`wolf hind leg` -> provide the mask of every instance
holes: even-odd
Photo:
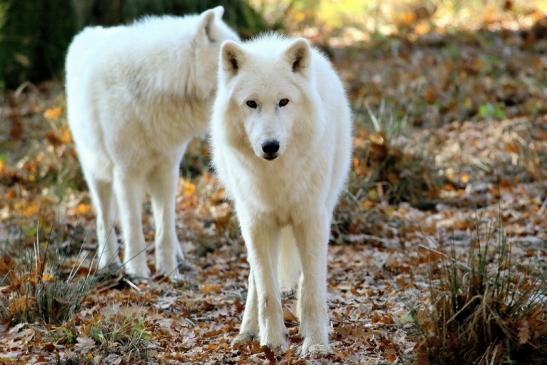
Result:
[[[153,213],[155,224],[155,253],[156,267],[158,272],[175,279],[180,279],[178,267],[178,261],[185,259],[176,234],[175,218],[176,191],[178,179],[178,160],[168,160],[158,165],[147,177],[148,188],[151,198]]]
[[[86,179],[92,200],[96,213],[97,245],[97,253],[98,265],[100,269],[110,268],[115,269],[120,267],[121,265],[118,255],[118,247],[116,234],[114,226],[114,220],[116,216],[116,205],[113,192],[112,181],[98,179],[90,174],[86,174]]]
[[[149,270],[147,266],[146,255],[146,246],[143,233],[142,220],[143,177],[126,171],[114,169],[114,191],[116,196],[124,242],[124,264],[127,273],[135,278],[144,279],[149,277]]]

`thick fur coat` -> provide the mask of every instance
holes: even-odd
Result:
[[[156,229],[155,254],[157,272],[171,276],[178,276],[177,263],[183,256],[175,231],[175,197],[179,173],[179,165],[189,140],[206,131],[216,87],[217,61],[221,43],[225,40],[239,40],[238,36],[222,21],[223,7],[218,7],[197,15],[178,17],[148,17],[129,25],[106,28],[100,27],[88,27],[75,37],[70,46],[66,60],[66,87],[69,124],[97,216],[98,256],[100,267],[120,265],[116,238],[113,226],[115,217],[120,220],[124,243],[124,266],[130,275],[146,278],[149,274],[145,256],[145,242],[142,230],[141,207],[144,193],[150,193]]]
[[[229,195],[233,200],[247,249],[250,266],[249,289],[240,333],[236,341],[245,341],[257,336],[261,344],[280,351],[287,350],[287,332],[283,322],[279,277],[284,284],[292,285],[299,278],[297,313],[300,321],[300,330],[304,338],[302,353],[329,351],[326,287],[327,252],[332,214],[349,171],[351,155],[351,114],[345,91],[339,78],[328,60],[303,39],[290,39],[275,35],[267,35],[241,44],[231,41],[224,42],[220,55],[218,92],[214,105],[211,132],[214,166]]]

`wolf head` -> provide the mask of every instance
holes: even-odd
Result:
[[[219,51],[223,41],[229,40],[238,41],[240,37],[221,19],[224,13],[224,9],[221,5],[217,7],[207,10],[197,16],[198,27],[193,42],[195,53],[195,64],[196,82],[199,83],[204,93],[210,93],[216,86],[216,78],[213,76],[217,74],[217,62]]]
[[[301,38],[290,40],[275,36],[268,36],[243,44],[239,44],[233,41],[225,41],[221,47],[219,66],[219,88],[228,102],[226,111],[233,122],[228,128],[233,128],[229,133],[239,134],[237,138],[240,143],[248,144],[257,157],[271,161],[283,155],[293,144],[298,143],[298,136],[305,138],[311,134],[302,131],[302,125],[308,117],[309,94],[311,49],[307,41]]]

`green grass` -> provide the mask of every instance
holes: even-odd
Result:
[[[137,307],[123,306],[125,307],[114,306],[104,312],[104,316],[99,319],[89,327],[88,336],[93,339],[101,351],[108,353],[118,353],[129,359],[135,360],[148,358],[147,349],[149,348],[151,336],[146,329],[143,312]]]

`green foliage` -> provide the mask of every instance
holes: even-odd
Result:
[[[220,5],[224,6],[225,12],[223,18],[227,23],[236,28],[243,37],[248,37],[261,31],[268,29],[266,23],[260,14],[250,6],[246,0],[222,0],[218,1],[212,0],[195,1],[191,0],[134,0],[136,1],[126,2],[119,8],[119,21],[125,21],[132,20],[144,15],[156,15],[165,14],[182,15],[192,13],[199,13],[213,7]]]
[[[57,328],[56,328],[54,332],[52,333],[53,337],[53,340],[58,343],[65,344],[74,344],[77,342],[78,332],[74,327],[66,326],[61,326]]]
[[[484,119],[493,119],[500,120],[506,118],[505,105],[502,103],[488,103],[480,106],[479,109],[479,116]]]
[[[5,87],[14,88],[26,81],[37,82],[51,77],[55,71],[59,70],[63,65],[66,48],[76,30],[76,24],[71,1],[67,0],[27,0],[23,1],[9,0],[0,0],[0,77]]]
[[[200,12],[218,5],[223,5],[225,9],[224,19],[239,31],[242,36],[248,37],[267,28],[266,23],[260,14],[256,11],[244,0],[229,1],[225,0],[218,1],[208,0],[201,1],[189,0],[137,0],[129,1],[83,0],[26,0],[22,1],[12,0],[0,0],[0,89],[4,87],[11,89],[16,88],[25,81],[38,82],[50,78],[62,69],[66,50],[72,38],[82,26],[95,24],[110,25],[126,23],[143,16],[165,14],[181,15]]]

